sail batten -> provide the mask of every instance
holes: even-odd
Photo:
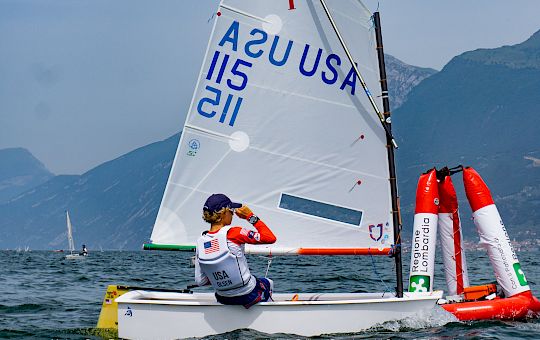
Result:
[[[386,134],[362,89],[355,70],[349,63],[321,5],[313,2],[299,2],[293,11],[279,2],[259,0],[250,1],[224,0],[220,5],[223,12],[217,17],[179,144],[167,186],[151,237],[151,244],[190,246],[207,226],[201,217],[203,203],[211,193],[225,193],[234,201],[248,205],[266,222],[278,237],[274,249],[311,249],[356,249],[390,249],[394,240],[386,140]],[[381,99],[377,96],[378,80],[374,33],[369,26],[370,14],[354,0],[327,1],[330,11],[336,15],[344,40],[354,42],[349,48],[377,102],[382,107]],[[247,222],[234,220],[235,224],[251,229]]]
[[[297,97],[312,100],[318,102],[330,104],[354,109],[355,107],[354,105],[335,101],[331,101],[323,98],[320,98],[299,93],[291,92],[273,88],[260,85],[256,84],[252,84],[251,87],[256,87],[263,90],[272,91],[281,94],[285,94],[292,97],[296,96]]]
[[[237,14],[243,15],[243,16],[251,18],[262,22],[269,23],[271,23],[269,21],[265,20],[265,19],[246,12],[230,6],[224,5],[223,3],[219,6],[221,9],[225,9]]]
[[[186,125],[185,127],[186,129],[190,129],[194,131],[206,134],[210,136],[217,137],[228,140],[234,140],[234,138],[228,135],[223,134],[219,133],[199,127],[191,125]]]
[[[319,166],[327,167],[332,169],[345,171],[359,175],[375,178],[382,179],[386,179],[386,177],[371,173],[358,171],[358,170],[340,166],[336,166],[331,164],[319,161],[302,158],[282,153],[278,153],[261,147],[254,146],[250,146],[251,150],[257,151],[268,154],[274,156],[288,158],[299,161],[313,164]],[[186,125],[186,129],[190,129],[195,133],[201,133],[210,137],[215,137],[215,140],[229,143],[228,142],[232,140],[238,140],[233,137],[211,131],[195,126],[190,125]],[[354,140],[350,146],[352,146],[358,140]],[[179,185],[180,184],[170,181],[171,184]]]

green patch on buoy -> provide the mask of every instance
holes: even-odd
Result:
[[[519,262],[515,263],[513,265],[514,270],[520,284],[520,286],[527,286],[528,284],[525,275],[522,270]]]
[[[426,292],[430,291],[430,278],[429,276],[421,275],[414,275],[410,277],[409,293],[410,292]]]

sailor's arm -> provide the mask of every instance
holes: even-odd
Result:
[[[252,225],[257,229],[259,236],[260,234],[260,239],[257,243],[267,244],[271,244],[275,243],[277,239],[276,237],[270,229],[262,220],[258,219],[259,220]]]
[[[245,228],[231,228],[228,233],[228,239],[239,244],[243,243],[256,244],[271,244],[276,242],[276,237],[267,225],[262,220],[258,219],[247,206],[243,206],[235,211],[240,218],[243,218],[250,222],[257,230],[256,232]]]

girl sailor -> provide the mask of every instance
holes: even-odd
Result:
[[[219,303],[233,305],[243,305],[246,309],[259,302],[269,301],[273,287],[273,281],[266,278],[257,278],[251,274],[244,251],[245,244],[271,244],[276,241],[276,237],[268,227],[248,207],[238,203],[233,203],[225,194],[213,194],[207,200],[203,208],[203,219],[211,225],[209,230],[204,232],[197,242],[197,249],[195,265],[195,281],[200,286],[211,284],[216,291],[215,295]],[[240,218],[245,219],[255,227],[257,231],[231,225],[234,212]]]

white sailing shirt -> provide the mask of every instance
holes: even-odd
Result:
[[[256,279],[250,272],[244,250],[246,243],[253,244],[267,244],[276,242],[276,238],[272,232],[263,221],[259,220],[253,226],[258,230],[256,231],[240,227],[223,227],[215,232],[205,232],[197,241],[197,252],[195,264],[195,281],[200,286],[210,283],[219,295],[228,297],[245,295],[251,292],[255,287],[256,283]]]

